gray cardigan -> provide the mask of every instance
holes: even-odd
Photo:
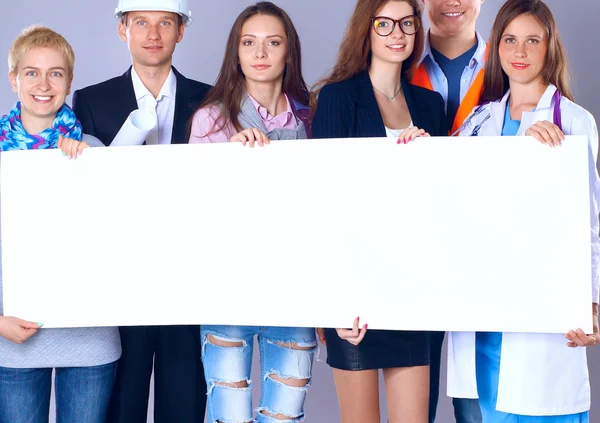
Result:
[[[11,368],[36,368],[96,366],[113,362],[119,359],[121,352],[120,336],[117,327],[102,327],[100,328],[41,329],[34,335],[22,344],[17,344],[0,336],[0,366]],[[102,142],[94,137],[84,134],[82,140],[88,143],[92,147],[103,146]],[[3,310],[1,251],[0,244],[0,315],[4,315]],[[28,316],[16,316],[26,320]],[[77,160],[85,160],[84,157]]]

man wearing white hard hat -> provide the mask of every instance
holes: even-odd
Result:
[[[119,37],[128,45],[133,65],[122,75],[96,85],[76,91],[73,98],[73,107],[86,133],[96,136],[106,145],[110,145],[132,111],[139,109],[154,114],[157,124],[140,143],[149,144],[185,143],[187,123],[209,89],[208,85],[185,78],[172,65],[172,57],[176,46],[183,38],[185,28],[192,22],[187,0],[119,0],[114,16],[121,21],[118,26]],[[202,368],[198,326],[157,326],[153,327],[120,327],[123,354],[118,364],[116,380],[107,423],[145,423],[148,406],[150,379],[154,369],[154,422],[159,423],[203,423],[206,398],[206,387]]]

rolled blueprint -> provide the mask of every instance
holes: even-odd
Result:
[[[123,146],[142,145],[150,132],[157,124],[157,115],[152,110],[144,109],[137,109],[130,113],[127,119],[109,146]]]

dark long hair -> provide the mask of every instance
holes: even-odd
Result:
[[[391,1],[404,1],[412,7],[419,22],[419,28],[415,36],[413,53],[403,62],[402,71],[403,77],[410,79],[424,48],[424,32],[422,24],[422,12],[419,0],[358,0],[353,13],[348,23],[339,51],[336,63],[329,76],[317,83],[316,87],[319,89],[328,84],[345,80],[369,68],[371,61],[371,51],[370,32],[372,27],[371,20],[384,5]]]
[[[272,3],[264,1],[248,7],[240,14],[234,23],[230,32],[221,69],[215,84],[201,104],[198,109],[211,105],[217,105],[220,109],[220,115],[210,132],[215,132],[220,130],[230,121],[238,132],[242,130],[238,117],[240,110],[240,103],[246,90],[245,77],[239,65],[239,57],[238,50],[241,37],[241,30],[246,21],[255,15],[266,15],[278,18],[283,25],[287,38],[287,63],[283,79],[282,90],[290,98],[300,102],[308,106],[310,101],[309,90],[302,76],[302,57],[300,39],[290,17],[284,10]]]
[[[491,101],[495,101],[503,97],[509,89],[509,80],[502,68],[499,53],[499,47],[502,36],[507,26],[517,17],[526,14],[534,17],[546,31],[548,42],[548,48],[541,77],[545,84],[554,84],[563,96],[573,101],[573,97],[569,84],[568,69],[566,53],[558,32],[557,26],[553,15],[548,6],[542,0],[507,0],[498,13],[491,32],[489,42],[489,56],[486,63],[483,90],[480,100],[481,104]]]

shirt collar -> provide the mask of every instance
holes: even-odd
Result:
[[[480,34],[476,32],[478,46],[471,60],[470,65],[471,69],[477,65],[480,65],[481,67],[485,66],[487,46],[486,42]]]
[[[536,109],[540,109],[549,108],[552,106],[552,100],[554,95],[557,90],[557,89],[556,85],[550,84],[548,86],[537,105]]]
[[[468,66],[472,68],[479,64],[483,67],[485,63],[486,49],[487,48],[486,43],[482,36],[476,31],[477,44],[477,48],[473,56]],[[434,62],[435,62],[432,52],[432,48],[430,42],[430,31],[428,31],[425,38],[424,49],[420,59],[417,64],[417,67],[421,65],[424,60],[428,57]]]
[[[556,86],[552,84],[549,84],[539,101],[536,107],[536,110],[551,108],[552,104],[553,96],[557,90]],[[499,103],[503,104],[507,104],[510,94],[510,88]]]
[[[291,105],[288,96],[284,94],[287,102],[287,110],[283,112],[276,116],[272,116],[265,107],[261,106],[248,92],[248,96],[263,121],[270,122],[282,127],[289,123],[293,117],[293,113]]]
[[[158,103],[164,96],[175,100],[176,92],[176,87],[177,83],[175,75],[172,69],[171,69],[168,76],[163,85],[156,100]],[[136,100],[138,101],[148,96],[154,97],[152,94],[144,84],[139,76],[133,67],[131,72],[133,85]]]

